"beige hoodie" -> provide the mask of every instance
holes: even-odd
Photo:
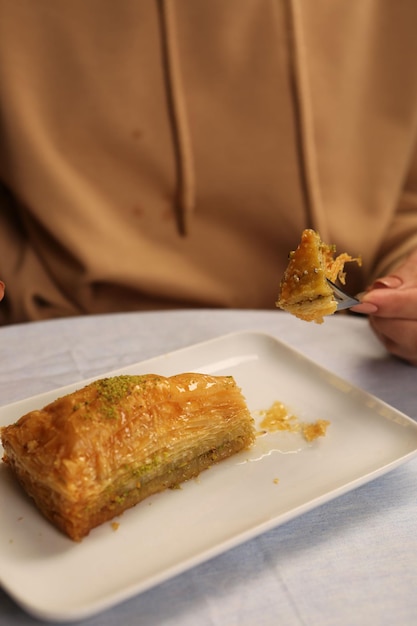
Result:
[[[8,287],[0,309],[0,323],[97,312],[185,307],[273,308],[289,250],[297,246],[302,228],[313,227],[340,251],[363,256],[363,268],[350,270],[350,289],[354,292],[417,246],[417,160],[413,157],[417,141],[417,1],[411,0],[73,0],[1,0],[0,11],[0,275]]]

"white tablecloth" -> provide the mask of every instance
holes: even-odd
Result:
[[[412,460],[394,471],[184,573],[113,608],[79,623],[91,626],[260,626],[266,625],[328,626],[407,626],[417,624],[417,460]],[[2,405],[186,346],[238,330],[258,330],[274,335],[337,374],[370,392],[417,420],[417,369],[388,356],[369,330],[366,320],[352,316],[334,316],[321,325],[307,324],[279,312],[198,310],[94,316],[27,324],[0,328],[0,401]],[[27,614],[0,589],[0,626],[30,625],[40,623]]]

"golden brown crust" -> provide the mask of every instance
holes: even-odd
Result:
[[[279,295],[276,306],[291,313],[300,319],[322,323],[324,316],[333,314],[337,309],[337,303],[334,297],[333,292],[327,281],[328,278],[333,282],[339,279],[343,284],[345,281],[344,264],[349,261],[361,262],[359,258],[353,258],[345,253],[333,257],[336,251],[335,247],[322,242],[318,233],[311,229],[307,229],[302,232],[300,244],[295,251],[290,252],[288,265],[281,281]]]
[[[61,397],[42,409],[30,412],[14,424],[1,429],[1,438],[5,452],[3,460],[8,463],[25,489],[45,516],[74,540],[80,540],[94,527],[112,518],[150,495],[198,475],[203,469],[251,445],[254,439],[253,421],[240,390],[232,377],[185,373],[169,378],[152,374],[141,376],[121,376],[99,380],[71,394]]]

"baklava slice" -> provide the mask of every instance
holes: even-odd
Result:
[[[327,280],[334,282],[338,280],[344,285],[345,281],[344,264],[350,261],[355,261],[360,265],[362,260],[358,257],[354,258],[347,253],[343,253],[335,257],[336,247],[324,243],[317,232],[311,229],[307,229],[302,232],[300,243],[295,251],[290,252],[288,265],[281,281],[277,306],[303,320],[322,323],[324,316],[333,314],[337,309],[337,302],[334,297],[333,291]]]
[[[250,446],[254,440],[254,423],[242,394],[233,377],[185,373],[170,377],[155,375],[124,375],[98,380],[73,393],[57,399],[40,410],[34,410],[0,431],[4,451],[4,460],[10,467],[23,487],[46,518],[75,541],[80,541],[91,529],[120,514],[152,494],[178,485],[182,482],[198,475],[202,470]]]

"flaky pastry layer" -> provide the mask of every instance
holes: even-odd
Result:
[[[42,409],[33,411],[1,430],[5,461],[46,518],[75,541],[81,540],[91,529],[116,516],[150,495],[194,477],[214,463],[250,446],[254,440],[254,424],[240,389],[232,377],[185,373],[170,377],[154,375],[132,376],[125,375],[98,380],[75,392],[59,398]]]
[[[361,264],[360,258],[353,258],[345,252],[335,257],[336,247],[322,242],[318,233],[311,229],[305,229],[302,233],[300,243],[296,250],[292,251],[289,256],[289,262],[281,282],[277,306],[301,319],[308,321],[323,322],[323,317],[334,313],[337,309],[337,302],[327,280],[345,282],[344,266],[346,262],[355,261]]]

